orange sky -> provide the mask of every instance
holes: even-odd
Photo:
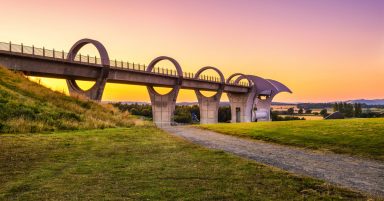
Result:
[[[201,67],[209,65],[219,67],[226,76],[236,72],[251,74],[280,81],[292,89],[293,94],[280,94],[275,101],[304,102],[317,102],[363,98],[370,99],[384,97],[384,1],[378,0],[248,0],[173,0],[148,0],[126,1],[120,0],[98,1],[53,1],[43,0],[31,1],[13,0],[1,2],[2,10],[0,14],[1,23],[0,40],[58,49],[68,50],[75,41],[86,37],[98,40],[105,45],[111,58],[148,64],[155,57],[165,55],[175,58],[182,66],[184,71],[195,72]],[[107,84],[103,100],[150,101],[145,87]],[[42,79],[43,83],[59,91],[67,90],[64,80]],[[193,91],[181,90],[178,101],[197,101]],[[85,54],[96,54],[92,46],[81,50]],[[171,65],[165,63],[160,65],[167,67]]]

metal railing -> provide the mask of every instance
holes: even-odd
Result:
[[[60,60],[66,60],[68,53],[62,51],[58,51],[54,49],[46,49],[45,47],[41,48],[37,48],[33,46],[27,46],[23,44],[14,44],[11,42],[8,43],[0,42],[0,51],[6,51],[10,52],[36,56]],[[147,67],[145,64],[134,63],[126,62],[119,60],[110,60],[110,67],[138,71],[146,71]],[[95,56],[77,54],[74,59],[74,62],[85,64],[90,64],[101,65],[101,59]],[[219,77],[211,76],[206,75],[202,74],[196,79],[194,73],[187,72],[183,72],[183,78],[199,80],[220,83],[221,81]],[[151,73],[168,76],[177,77],[178,75],[176,70],[166,68],[154,67]],[[233,81],[231,81],[227,84],[237,86],[249,86],[249,82],[242,82],[236,83]]]

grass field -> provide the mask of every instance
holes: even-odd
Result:
[[[87,100],[80,98],[70,97],[58,92],[53,91],[36,83],[30,81],[22,75],[11,71],[0,66],[0,133],[23,133],[64,130],[90,129],[128,126],[133,125],[131,118],[128,114],[122,113],[110,105],[102,105],[92,101]]]
[[[232,124],[201,125],[198,127],[219,132],[225,134],[261,140],[282,144],[303,147],[313,149],[329,150],[338,153],[348,154],[375,159],[384,161],[384,118],[378,118],[376,119],[349,119],[341,120],[297,121],[273,122],[244,123]]]
[[[127,128],[67,132],[48,134],[6,134],[0,135],[0,200],[176,200],[350,200],[367,200],[365,196],[358,193],[336,187],[315,179],[300,177],[222,152],[205,149],[169,135],[151,126],[143,126]]]

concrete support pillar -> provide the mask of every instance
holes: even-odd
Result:
[[[243,94],[228,93],[228,96],[230,104],[231,110],[231,121],[232,123],[241,122],[250,122],[252,121],[253,103],[255,93],[249,92],[249,93]]]
[[[221,96],[223,92],[225,80],[224,76],[220,70],[214,67],[208,66],[202,68],[195,74],[195,78],[199,78],[200,75],[203,71],[208,70],[212,70],[216,71],[219,75],[220,77],[220,81],[222,84],[215,95],[210,97],[209,97],[204,96],[198,89],[194,91],[196,95],[198,100],[200,113],[200,124],[213,124],[218,122],[218,112],[220,101]]]
[[[175,87],[170,93],[163,95],[158,93],[150,86],[147,87],[148,90],[152,106],[153,122],[159,127],[170,126],[173,121],[174,114],[177,96],[178,94],[179,88],[175,89]]]
[[[181,85],[183,73],[181,68],[179,64],[175,59],[164,56],[160,56],[162,57],[158,57],[151,61],[146,70],[147,72],[151,72],[157,63],[163,60],[167,60],[171,62],[175,66],[178,76],[178,78],[173,89],[167,94],[162,95],[156,92],[153,86],[147,86],[148,92],[151,100],[153,120],[157,127],[161,127],[170,126],[173,122],[176,103],[178,93]]]
[[[254,108],[256,108],[256,110],[254,110],[253,120],[251,121],[256,121],[260,122],[267,121],[271,121],[271,114],[270,109],[271,111],[271,105],[273,97],[272,96],[270,97],[265,98],[267,99],[262,99],[256,98],[255,101]]]
[[[206,97],[200,93],[196,93],[198,100],[200,112],[200,124],[213,124],[218,122],[218,111],[220,102],[221,94],[217,94],[211,97]]]
[[[244,94],[230,93],[227,94],[229,99],[231,110],[231,121],[232,123],[241,122],[251,122],[252,120],[253,110],[254,100],[256,96],[256,89],[252,81],[247,78],[248,77],[240,73],[235,73],[228,78],[226,82],[229,84],[232,78],[236,77],[234,76],[240,76],[235,80],[234,84],[239,83],[239,81],[243,79],[247,79],[250,84],[250,87],[249,92]]]
[[[73,62],[76,56],[76,55],[81,48],[86,45],[90,44],[94,45],[100,54],[102,66],[100,70],[99,76],[95,82],[95,83],[91,88],[87,90],[83,90],[79,87],[74,79],[68,79],[66,80],[68,87],[70,95],[82,95],[92,100],[101,101],[103,93],[107,80],[109,74],[110,62],[108,54],[105,47],[99,42],[94,40],[88,39],[82,39],[75,43],[71,48],[66,59]]]

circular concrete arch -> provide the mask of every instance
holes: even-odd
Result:
[[[230,82],[234,77],[239,76],[234,82],[236,84],[237,84],[241,81],[239,80],[245,79],[249,82],[250,86],[253,86],[254,84],[255,83],[244,74],[240,73],[235,73],[233,74],[227,78],[226,83],[226,84],[230,84]]]
[[[156,94],[160,96],[165,95],[167,95],[179,90],[180,88],[183,76],[183,72],[181,67],[179,63],[174,59],[170,57],[166,56],[159,56],[151,61],[146,70],[148,72],[152,72],[152,71],[157,63],[164,60],[170,61],[174,66],[178,75],[178,82],[177,84],[171,91],[166,94],[161,94],[156,91],[153,86],[149,86],[147,87],[151,92]]]
[[[92,99],[97,100],[101,100],[103,91],[109,74],[110,62],[109,56],[106,49],[103,44],[98,41],[85,38],[87,39],[82,39],[78,41],[73,45],[69,51],[66,59],[73,62],[79,50],[83,47],[88,44],[92,44],[98,50],[101,60],[102,68],[99,76],[96,80],[95,84],[89,89],[84,91],[78,85],[74,79],[68,79],[66,80],[69,87],[70,93],[73,92],[86,95]]]
[[[196,79],[198,79],[202,72],[206,71],[207,70],[213,70],[219,75],[221,83],[221,85],[217,93],[211,96],[212,97],[219,95],[217,94],[221,95],[224,89],[225,79],[223,74],[218,68],[210,66],[205,66],[197,71],[194,77]],[[201,93],[199,89],[195,89],[195,91],[198,95],[206,97]]]

